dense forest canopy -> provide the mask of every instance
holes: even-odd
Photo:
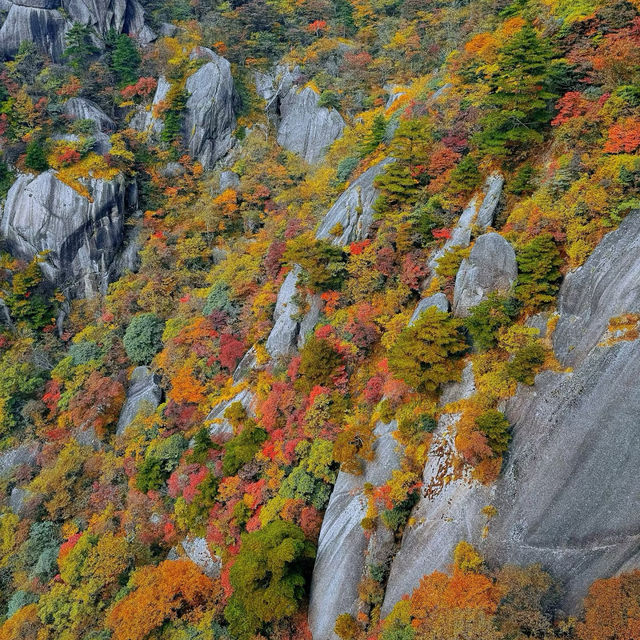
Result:
[[[580,565],[588,585],[555,569],[552,549],[541,562],[514,562],[491,534],[508,514],[492,501],[518,452],[547,446],[518,426],[520,399],[542,394],[536,381],[579,375],[596,350],[634,349],[640,317],[626,294],[589,344],[591,326],[576,324],[579,337],[565,350],[553,334],[565,320],[557,298],[567,274],[598,258],[600,242],[632,219],[640,204],[640,3],[635,0],[158,0],[81,3],[0,0],[0,198],[2,208],[0,274],[0,640],[299,640],[518,640],[522,639],[627,640],[640,639],[640,574],[637,559],[593,569]],[[438,565],[412,537],[447,486],[477,496],[477,533],[451,539]],[[579,281],[563,298],[576,319],[581,302],[595,318],[602,293],[582,302],[590,285]],[[566,443],[567,456],[587,456],[596,428],[581,443]],[[628,461],[602,459],[600,464],[623,479]],[[408,553],[418,580],[402,577]],[[567,549],[583,544],[567,531]],[[609,261],[634,259],[631,250]]]

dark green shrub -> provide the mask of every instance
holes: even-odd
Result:
[[[506,451],[511,440],[510,429],[511,428],[509,422],[502,412],[495,410],[488,410],[476,418],[475,423],[478,429],[487,436],[487,441],[494,453],[500,455]]]
[[[306,579],[311,569],[315,552],[313,545],[306,540],[301,528],[290,522],[275,520],[257,531],[243,534],[239,553],[229,572],[229,579],[234,591],[224,612],[233,635],[241,640],[251,637],[264,625],[295,614],[305,594]]]
[[[141,364],[148,364],[156,353],[162,348],[162,335],[164,327],[164,321],[152,313],[145,313],[134,317],[127,328],[123,340],[124,346],[127,354],[132,361]]]

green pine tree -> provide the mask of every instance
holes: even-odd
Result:
[[[481,130],[472,139],[482,154],[505,159],[518,154],[541,142],[543,137],[542,132],[553,114],[550,107],[554,94],[551,89],[554,70],[552,48],[546,40],[539,37],[533,27],[527,24],[509,39],[499,51],[495,66],[497,72],[486,80],[491,91],[483,101],[486,113],[481,120]]]
[[[72,68],[77,71],[87,68],[87,62],[91,57],[99,52],[92,39],[92,29],[88,26],[75,21],[71,28],[66,35],[66,48],[64,52],[64,57]]]
[[[550,234],[541,234],[522,247],[517,253],[518,271],[518,277],[515,289],[515,296],[530,310],[536,310],[554,301],[557,293],[562,275],[560,271],[563,262],[558,249]]]
[[[111,66],[117,77],[121,87],[135,83],[138,79],[138,74],[141,61],[141,55],[133,40],[127,34],[120,34],[115,41],[115,47],[111,56]]]

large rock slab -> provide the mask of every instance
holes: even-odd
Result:
[[[451,563],[453,550],[461,539],[477,544],[481,539],[482,529],[485,523],[479,516],[483,507],[490,503],[491,489],[476,483],[468,472],[457,478],[453,467],[455,452],[454,437],[459,414],[445,413],[439,418],[428,455],[428,460],[423,473],[423,487],[421,496],[412,513],[411,522],[405,529],[401,545],[392,563],[381,613],[386,616],[403,594],[412,592],[418,585],[422,576],[437,570],[443,570]],[[470,363],[464,368],[461,382],[446,385],[442,392],[440,402],[441,406],[472,396],[475,391],[475,385],[472,367]]]
[[[186,90],[190,95],[187,101],[183,127],[183,131],[190,155],[198,159],[205,169],[209,169],[230,150],[233,144],[233,131],[236,125],[233,105],[234,97],[234,86],[229,62],[211,51],[200,47],[197,54],[208,61],[186,80]]]
[[[324,217],[316,233],[317,239],[330,239],[335,245],[344,246],[352,242],[366,238],[373,222],[373,206],[378,195],[378,191],[374,186],[374,180],[393,159],[387,158],[372,166],[354,181],[339,197]],[[332,233],[337,224],[342,232],[337,234]]]
[[[364,484],[369,483],[376,486],[384,484],[390,477],[393,470],[399,468],[400,460],[397,449],[399,445],[392,435],[396,425],[395,421],[387,424],[378,423],[374,432],[377,436],[374,446],[375,459],[364,464],[364,471],[359,477],[340,470],[322,524],[312,579],[309,609],[309,624],[314,640],[333,640],[337,637],[333,630],[337,616],[346,612],[356,615],[358,607],[358,588],[365,566],[365,553],[369,544],[360,523],[366,514],[367,500],[364,494]]]
[[[88,99],[75,97],[68,100],[64,103],[63,110],[66,116],[71,120],[89,120],[95,123],[95,132],[93,136],[95,140],[94,150],[100,155],[104,155],[111,150],[111,144],[109,138],[109,134],[113,133],[116,129],[116,124],[98,105]]]
[[[15,57],[23,40],[33,42],[41,52],[56,62],[61,61],[63,52],[65,48],[65,33],[70,26],[58,11],[12,4],[5,20],[0,29],[0,59]]]
[[[121,175],[111,181],[92,179],[82,180],[92,199],[87,198],[57,179],[54,171],[50,170],[36,176],[22,173],[12,186],[7,196],[2,217],[1,232],[16,255],[28,259],[44,251],[49,252],[42,266],[45,276],[69,295],[91,296],[106,292],[114,259],[122,242],[125,208],[125,180]]]
[[[326,148],[342,135],[342,131],[346,125],[339,113],[333,109],[318,106],[319,96],[312,88],[307,87],[299,91],[293,86],[282,99],[280,105],[280,121],[278,129],[277,141],[283,147],[298,154],[307,162],[311,164],[318,162],[324,155]]]
[[[403,594],[413,590],[422,574],[447,567],[446,553],[462,538],[479,544],[489,563],[527,564],[538,562],[564,583],[566,610],[576,611],[592,580],[640,566],[640,514],[636,506],[640,489],[637,417],[640,412],[640,341],[611,338],[606,331],[611,316],[639,312],[640,290],[635,277],[626,277],[640,270],[640,213],[634,212],[615,231],[606,236],[587,262],[562,284],[558,305],[560,333],[555,336],[556,354],[562,364],[574,367],[567,373],[542,372],[531,388],[523,388],[507,403],[506,414],[513,426],[513,439],[503,472],[494,489],[447,484],[446,492],[456,491],[446,499],[455,513],[446,515],[447,522],[458,513],[458,526],[434,525],[441,499],[431,500],[431,508],[424,512],[423,535],[413,535],[409,528],[393,565],[386,596],[385,611]],[[481,508],[491,501],[498,514],[490,520],[487,539],[478,536],[486,520]]]
[[[157,375],[152,373],[147,366],[137,366],[131,374],[125,402],[120,414],[116,432],[118,436],[123,435],[128,427],[133,421],[139,412],[146,409],[155,410],[159,405],[162,398],[162,390],[159,384],[159,379]]]
[[[295,352],[300,323],[297,317],[299,309],[294,299],[297,293],[297,284],[301,269],[296,264],[293,269],[288,273],[278,293],[274,315],[274,326],[267,339],[265,346],[269,354],[274,358],[290,355]]]
[[[517,263],[514,249],[499,233],[489,233],[481,236],[477,239],[468,257],[463,260],[456,276],[453,303],[453,312],[460,317],[468,315],[470,308],[478,304],[493,292],[508,292],[514,284],[518,274]]]
[[[626,217],[617,230],[605,236],[584,265],[566,276],[560,291],[558,304],[561,315],[553,335],[553,345],[558,355],[567,365],[572,366],[581,359],[598,343],[611,318],[627,313],[640,313],[640,289],[638,285],[640,274],[640,220],[638,212]]]
[[[8,15],[0,30],[0,58],[11,58],[18,52],[21,42],[26,41],[33,42],[40,51],[57,63],[63,62],[63,53],[66,46],[65,35],[74,22],[88,25],[100,35],[104,35],[112,29],[117,33],[127,33],[136,37],[141,44],[147,44],[156,37],[144,21],[144,11],[141,4],[135,0],[6,0],[3,5],[8,6]],[[95,37],[95,44],[100,45],[101,41]]]
[[[96,126],[96,130],[107,133],[113,133],[116,129],[116,124],[98,105],[89,99],[78,97],[74,97],[67,100],[63,106],[63,112],[72,120],[80,119],[93,121]]]

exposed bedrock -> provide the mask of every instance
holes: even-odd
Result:
[[[584,265],[565,279],[560,292],[558,310],[560,318],[552,340],[560,363],[572,367],[569,373],[542,372],[531,388],[522,387],[507,404],[506,413],[513,426],[513,440],[500,479],[491,489],[458,480],[434,497],[422,498],[415,511],[417,524],[406,529],[402,546],[393,563],[383,613],[387,613],[403,593],[411,593],[423,574],[446,568],[455,544],[462,538],[479,545],[489,562],[527,564],[538,562],[563,582],[566,590],[565,607],[576,611],[592,580],[640,566],[640,515],[636,507],[640,489],[637,417],[640,412],[640,342],[608,331],[609,319],[625,313],[640,313],[640,289],[636,283],[640,262],[640,214],[636,212],[628,216],[617,230],[607,235]],[[488,522],[480,510],[491,503],[498,513]],[[489,526],[487,538],[480,536],[485,523]]]

